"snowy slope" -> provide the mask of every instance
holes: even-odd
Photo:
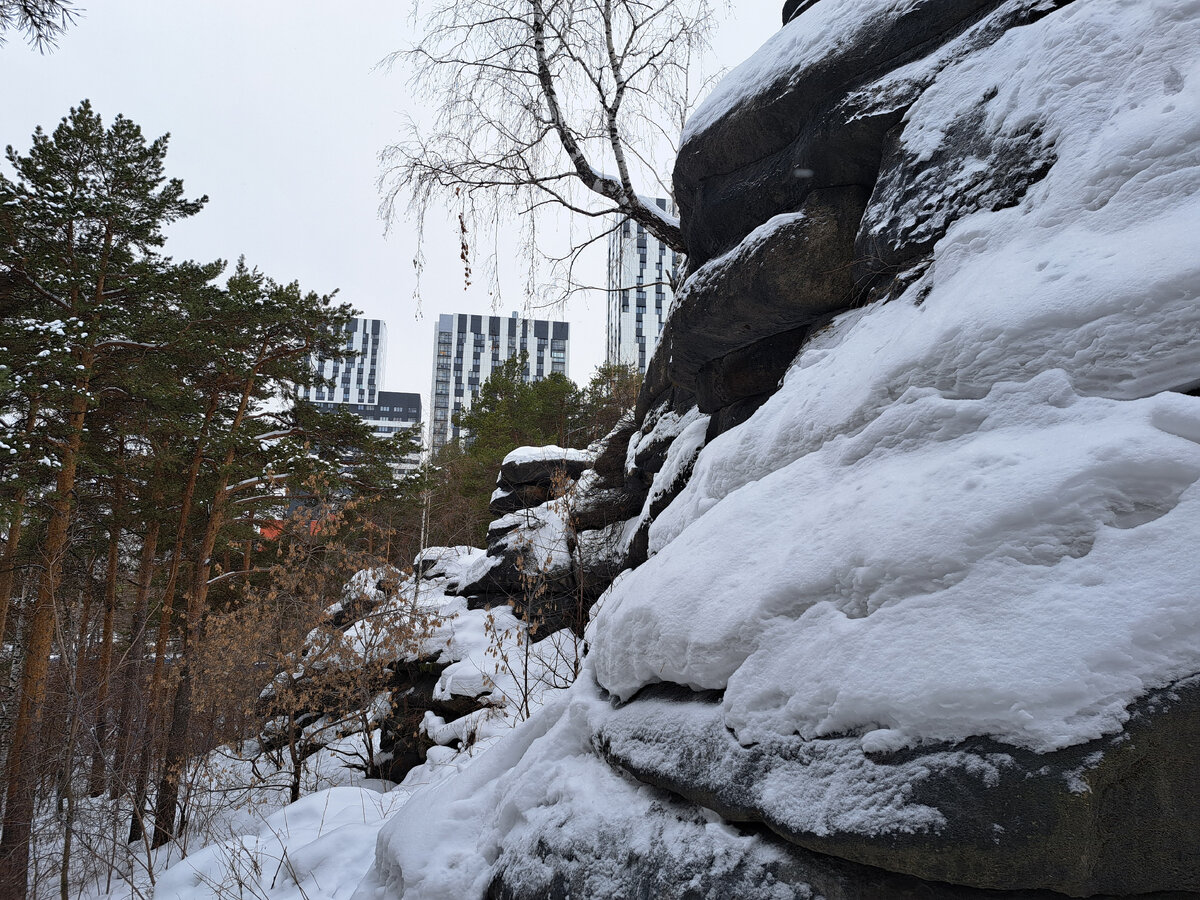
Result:
[[[400,785],[364,778],[350,766],[366,757],[360,733],[332,741],[305,761],[302,782],[306,797],[287,805],[288,771],[276,772],[251,740],[240,754],[225,746],[201,761],[185,858],[172,845],[157,852],[150,866],[159,869],[153,895],[161,900],[198,900],[240,895],[273,900],[347,900],[374,861],[375,838],[384,822],[421,790],[454,777],[477,760],[565,680],[565,669],[573,664],[578,639],[566,632],[547,634],[530,646],[527,668],[501,664],[505,657],[524,659],[525,626],[508,606],[471,611],[465,598],[446,594],[447,587],[462,580],[484,557],[484,551],[468,547],[430,548],[417,557],[426,569],[415,597],[413,578],[401,579],[390,596],[374,588],[381,570],[365,570],[352,577],[346,593],[368,592],[379,605],[339,634],[342,650],[338,663],[348,668],[384,651],[404,657],[446,664],[433,691],[434,699],[448,700],[453,696],[487,699],[479,708],[449,723],[427,710],[419,728],[432,740],[425,763],[411,770]],[[417,646],[388,639],[388,628],[408,630],[407,617],[415,608],[430,625],[418,634]],[[135,865],[130,872],[131,882],[143,891],[149,874]],[[110,894],[98,891],[96,896],[123,897],[129,889],[123,884]],[[377,720],[391,711],[388,703],[379,697]],[[380,731],[371,736],[378,754]]]
[[[1016,208],[976,213],[954,224],[936,249],[933,266],[899,301],[848,313],[804,349],[781,389],[751,420],[703,449],[687,487],[650,531],[660,553],[613,589],[595,624],[596,671],[601,685],[624,699],[659,679],[725,692],[726,721],[747,742],[771,733],[813,736],[888,728],[910,743],[987,734],[1045,751],[1119,729],[1126,705],[1149,689],[1200,669],[1200,606],[1193,597],[1198,565],[1186,546],[1200,521],[1200,400],[1171,392],[1200,382],[1200,255],[1196,251],[1200,222],[1200,3],[1076,3],[946,70],[909,113],[902,140],[915,154],[928,153],[954,121],[985,100],[991,130],[1012,133],[1039,122],[1060,160]]]
[[[636,865],[663,873],[661,883],[638,882],[647,896],[811,896],[819,890],[776,883],[784,855],[766,838],[736,833],[700,804],[693,806],[626,776],[680,765],[657,782],[719,794],[742,759],[758,761],[730,806],[782,833],[874,839],[933,833],[951,814],[915,790],[944,770],[956,791],[998,791],[1002,772],[1035,771],[1045,757],[1126,728],[1131,703],[1200,671],[1200,553],[1200,398],[1187,394],[1200,380],[1200,0],[1079,0],[976,51],[945,55],[906,82],[922,95],[906,114],[897,151],[917,160],[935,158],[964,120],[998,140],[1034,133],[1053,151],[1054,165],[1009,208],[972,212],[949,225],[922,274],[893,301],[844,312],[806,343],[779,389],[749,420],[706,443],[707,419],[694,411],[660,423],[679,443],[662,483],[692,468],[687,485],[649,527],[650,560],[619,577],[594,609],[582,676],[567,692],[546,691],[542,710],[468,758],[441,747],[407,780],[390,812],[355,839],[379,832],[373,863],[354,899],[480,897],[497,878],[521,896],[540,896],[565,883],[586,896],[620,896]],[[876,18],[901,16],[921,0],[821,0],[727,78],[687,125],[696,135],[766,89],[796,89],[787,76],[852,40]],[[867,222],[918,220],[926,208],[951,208],[960,178],[915,201],[876,195]],[[1092,758],[1078,769],[1045,776],[1073,798],[1087,793]],[[425,728],[448,744],[469,725],[430,719]],[[345,897],[344,888],[304,885],[307,897]],[[688,690],[645,691],[662,682],[710,692],[687,701]],[[629,444],[629,470],[654,427]],[[985,164],[963,158],[964,179]],[[470,688],[466,662],[457,689]]]

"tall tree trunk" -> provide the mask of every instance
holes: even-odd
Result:
[[[150,709],[143,727],[134,790],[134,808],[130,822],[129,841],[135,841],[143,838],[144,816],[155,730],[161,718],[166,649],[173,609],[176,588],[199,472],[203,462],[209,429],[219,403],[219,392],[214,389],[209,395],[203,423],[197,438],[182,495],[174,545],[161,607],[159,625],[156,641],[154,666],[147,694]]]
[[[154,817],[155,829],[152,846],[158,847],[174,838],[180,779],[185,765],[192,710],[193,680],[196,662],[195,657],[203,632],[212,553],[224,520],[227,476],[219,478],[193,574],[192,584],[188,592],[185,616],[186,624],[180,662],[180,673],[172,710],[172,719],[164,752],[161,778],[158,785]]]
[[[84,374],[76,385],[69,417],[69,438],[62,450],[61,466],[50,505],[51,510],[43,551],[43,569],[26,639],[24,670],[19,687],[19,704],[9,749],[3,829],[0,839],[0,895],[11,900],[26,900],[28,883],[29,843],[35,806],[36,772],[34,748],[35,728],[45,697],[50,654],[55,629],[55,598],[67,543],[72,510],[72,496],[88,402],[88,377],[94,357],[89,349],[83,358]]]
[[[16,565],[23,528],[27,496],[25,490],[19,490],[14,498],[13,508],[3,551],[0,555],[0,644],[3,642],[10,607],[12,603],[12,591],[15,578]]]
[[[85,707],[82,699],[87,692],[86,686],[88,679],[89,649],[94,601],[94,573],[96,562],[95,556],[89,556],[84,569],[85,577],[82,592],[82,602],[76,630],[75,650],[71,683],[70,703],[66,710],[71,736],[59,775],[56,802],[56,813],[61,817],[69,779],[74,775],[72,759],[80,718],[84,715]],[[65,662],[70,657],[64,648],[61,657]]]
[[[16,492],[13,504],[13,511],[3,552],[0,556],[0,644],[3,644],[9,611],[12,601],[12,592],[26,508],[27,493],[23,488]],[[27,414],[23,436],[27,438],[32,432],[37,422],[37,417],[40,410],[40,400],[36,397],[30,400],[30,407]]]
[[[125,514],[125,479],[122,471],[118,471],[114,484],[114,498],[105,579],[105,598],[95,700],[95,722],[92,746],[92,763],[89,781],[89,796],[96,797],[103,793],[106,767],[105,751],[108,735],[109,716],[108,712],[114,625],[118,593],[117,589],[120,557],[120,542]],[[118,455],[118,466],[124,465],[124,439],[122,438]]]
[[[76,690],[72,698],[71,723],[64,755],[64,770],[60,790],[60,816],[63,816],[63,840],[60,873],[60,900],[69,900],[70,872],[73,833],[75,825],[75,807],[74,786],[72,780],[75,750],[83,712],[83,694]],[[61,808],[64,799],[67,808],[64,817]]]
[[[217,538],[224,524],[230,494],[227,489],[231,470],[236,457],[236,437],[249,407],[255,380],[253,371],[244,384],[239,407],[230,424],[227,435],[229,446],[219,471],[203,539],[198,552],[186,609],[187,620],[181,657],[180,676],[172,712],[172,722],[166,747],[155,807],[155,831],[151,846],[158,847],[174,838],[180,779],[186,760],[186,751],[191,721],[195,660],[203,630],[212,560]]]
[[[117,744],[114,760],[115,777],[111,786],[111,799],[116,800],[129,774],[131,744],[134,730],[134,711],[139,697],[143,696],[143,676],[149,592],[153,575],[155,558],[161,523],[156,514],[163,498],[163,490],[159,487],[153,492],[151,507],[153,516],[142,544],[133,613],[130,627],[131,637],[129,656],[124,675],[122,697],[116,728]],[[153,482],[158,486],[161,470],[157,464]]]

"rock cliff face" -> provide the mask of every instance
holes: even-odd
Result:
[[[537,715],[492,763],[406,809],[381,837],[375,884],[424,896],[876,897],[1105,896],[1200,891],[1200,786],[1193,751],[1200,737],[1200,558],[1191,550],[1200,520],[1200,290],[1200,4],[1191,0],[809,0],[784,6],[785,28],[722,83],[689,122],[674,177],[690,265],[632,419],[611,435],[574,497],[591,536],[572,545],[607,589],[593,608],[584,673],[566,698]],[[440,850],[476,814],[469,864]]]

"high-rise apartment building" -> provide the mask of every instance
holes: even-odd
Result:
[[[332,388],[319,385],[306,388],[303,395],[306,399],[316,402],[366,404],[374,405],[377,400],[377,392],[382,389],[384,367],[386,356],[387,332],[386,324],[380,319],[353,318],[347,325],[345,347],[349,356],[332,358],[314,358],[313,364],[319,374],[333,381]]]
[[[432,406],[430,425],[430,448],[435,452],[449,441],[461,438],[460,429],[453,425],[454,414],[468,408],[484,382],[501,363],[524,352],[528,354],[524,374],[525,380],[539,380],[552,373],[567,375],[569,359],[569,323],[520,317],[515,311],[510,317],[441,314],[435,324]]]
[[[634,365],[643,374],[656,346],[669,310],[672,294],[669,284],[678,264],[678,255],[639,224],[626,218],[610,235],[608,253],[608,300],[606,361],[611,364]],[[655,201],[660,209],[674,213],[674,205],[661,198]]]
[[[372,404],[316,402],[315,406],[321,411],[345,410],[363,419],[377,437],[387,438],[416,429],[416,449],[401,459],[395,470],[399,477],[413,472],[419,467],[421,459],[421,415],[422,399],[418,393],[404,392],[378,391],[376,395],[377,402]]]
[[[321,385],[304,388],[303,396],[324,412],[341,408],[362,418],[378,437],[388,437],[420,426],[422,401],[418,393],[382,391],[386,359],[387,325],[380,319],[354,318],[347,324],[345,345],[346,357],[329,359],[317,357],[312,360],[312,366],[324,377],[333,381],[332,387]],[[420,464],[420,450],[404,458],[396,468],[397,474],[402,475],[414,471]]]

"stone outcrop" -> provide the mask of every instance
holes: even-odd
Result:
[[[487,535],[487,563],[472,569],[464,581],[451,585],[450,592],[467,598],[470,609],[510,603],[518,615],[552,628],[570,627],[582,633],[588,608],[624,566],[624,552],[620,548],[622,523],[639,509],[638,493],[628,491],[621,462],[632,425],[628,419],[596,447],[586,451],[556,447],[521,447],[506,456],[499,474],[490,509],[500,517],[490,524]]]
[[[883,160],[885,138],[941,67],[953,59],[993,42],[1009,29],[1037,19],[1071,0],[926,0],[888,6],[856,25],[858,30],[822,45],[822,51],[781,56],[771,84],[715,120],[691,123],[676,164],[674,183],[692,270],[731,248],[771,217],[800,210],[810,192],[854,184],[868,191],[874,188]],[[887,76],[918,60],[933,61],[933,68],[892,81]],[[820,3],[814,3],[812,13],[821,14]]]
[[[524,485],[536,484],[553,489],[556,481],[564,484],[568,480],[577,479],[582,472],[591,467],[594,460],[593,455],[586,450],[567,449],[554,446],[538,447],[521,447],[509,453],[502,462],[497,483],[502,488],[512,488]]]
[[[975,211],[1014,207],[1056,165],[1057,148],[1036,120],[1013,132],[997,128],[988,112],[994,89],[945,126],[945,139],[920,157],[903,138],[906,114],[943,70],[1069,4],[1070,0],[926,0],[888,6],[820,53],[781,54],[776,78],[715,117],[690,126],[674,174],[691,269],[651,363],[629,434],[622,485],[612,460],[585,503],[597,527],[626,520],[623,566],[638,566],[650,556],[649,529],[689,477],[690,463],[660,479],[681,431],[661,428],[664,418],[706,414],[707,442],[745,422],[775,391],[800,348],[839,311],[896,298],[928,271],[936,245],[954,224]],[[1128,896],[1182,897],[1200,889],[1200,781],[1189,751],[1200,738],[1200,682],[1192,678],[1139,699],[1121,733],[1045,754],[985,739],[891,751],[864,746],[861,734],[740,745],[722,719],[720,698],[670,686],[645,692],[605,716],[592,737],[596,751],[616,769],[664,792],[664,808],[711,810],[782,850],[783,863],[753,877],[779,880],[780,896],[871,897],[977,897]],[[600,848],[590,857],[543,840],[536,852],[552,877],[542,896],[568,897],[586,891],[588,865],[613,863]],[[628,862],[629,895],[688,896],[678,862],[667,852]],[[746,869],[721,870],[714,860],[699,896],[742,895]],[[489,896],[527,897],[501,866]],[[783,21],[823,12],[814,0],[788,0]]]
[[[746,367],[729,358],[732,352],[808,325],[827,314],[852,305],[854,284],[851,273],[855,235],[868,198],[865,189],[854,186],[821,189],[807,194],[799,211],[775,217],[746,236],[729,255],[712,261],[695,272],[682,288],[662,339],[668,360],[667,377],[675,384],[696,392],[702,409],[708,412],[753,393],[762,393],[765,386],[751,378],[750,393],[740,386],[736,375],[721,378],[726,392],[713,391],[712,376],[705,379],[704,390],[697,390],[701,368],[714,364],[728,372],[745,371]]]
[[[1078,897],[1156,893],[1182,889],[1200,892],[1200,803],[1200,771],[1193,764],[1192,749],[1200,739],[1200,678],[1193,678],[1139,701],[1123,733],[1043,755],[979,737],[956,745],[867,753],[859,736],[741,746],[721,722],[719,698],[678,690],[632,703],[614,712],[594,737],[600,753],[621,770],[737,822],[759,822],[784,839],[812,852],[926,880],[1007,892],[1036,887]],[[892,791],[895,799],[881,808],[881,794]]]
[[[398,660],[390,666],[391,679],[387,686],[391,710],[381,723],[379,748],[386,760],[379,776],[398,783],[414,767],[424,762],[428,751],[435,743],[421,727],[428,712],[447,720],[459,719],[487,706],[486,700],[463,696],[440,697],[436,686],[450,662],[427,658],[418,660]]]
[[[420,726],[428,712],[451,721],[489,707],[488,698],[448,694],[438,689],[443,673],[454,661],[445,654],[446,645],[439,640],[425,652],[410,655],[410,641],[381,639],[378,651],[396,656],[385,665],[361,666],[367,653],[348,635],[366,622],[391,620],[399,627],[405,616],[393,610],[380,614],[381,606],[390,600],[406,578],[393,568],[360,570],[347,585],[340,600],[327,609],[324,623],[308,635],[294,668],[279,673],[258,697],[258,712],[274,717],[258,739],[261,749],[268,752],[282,752],[293,741],[302,760],[348,733],[360,730],[365,717],[380,729],[374,767],[365,775],[400,782],[409,770],[425,761],[426,752],[434,743]],[[457,568],[458,560],[478,552],[466,547],[432,547],[417,556],[413,568],[425,585],[442,585]],[[387,705],[363,708],[363,698],[387,696]],[[354,672],[352,690],[347,690],[350,670]]]
[[[1127,38],[1114,21],[1161,28],[1184,7],[1159,0],[1143,22],[1118,0],[787,0],[782,33],[710,97],[688,125],[673,178],[690,265],[634,409],[556,501],[542,472],[502,473],[486,568],[458,589],[479,601],[518,596],[536,573],[560,608],[614,582],[593,612],[584,677],[528,737],[520,760],[469,783],[502,812],[487,821],[488,896],[505,899],[582,896],[976,900],[1200,896],[1200,680],[1192,655],[1169,641],[1197,627],[1183,558],[1114,590],[1115,568],[1147,547],[1173,546],[1169,528],[1200,521],[1194,503],[1200,414],[1157,393],[1195,386],[1195,269],[1169,268],[1162,285],[1143,272],[1139,255],[1176,234],[1145,226],[1127,252],[1115,195],[1131,207],[1195,185],[1193,158],[1151,150],[1158,133],[1123,135],[1121,168],[1086,152],[1120,111],[1121,80],[1155,82],[1144,109],[1173,120],[1172,141],[1185,146],[1174,100],[1187,78],[1164,62],[1114,75],[1065,68]],[[1181,441],[1178,459],[1090,440],[1112,421],[1153,447],[1163,434]],[[1028,643],[1045,631],[1036,682],[1000,617],[1025,620]],[[1072,642],[1094,618],[1100,594],[1122,626]],[[1068,277],[1084,285],[1087,303],[1052,287]],[[1104,110],[1074,132],[1069,122],[1084,105]],[[967,667],[974,661],[1007,686],[998,692]],[[1089,183],[1064,177],[1083,161],[1098,174]],[[523,567],[535,542],[545,544],[537,573]],[[1066,222],[1072,232],[1045,251],[1043,240]],[[1093,294],[1088,269],[1112,269]],[[1120,418],[1144,399],[1145,421]],[[1077,508],[1060,494],[1083,483]],[[522,807],[534,780],[545,793]],[[617,799],[593,803],[597,784]],[[1121,667],[1145,654],[1145,671]]]
[[[824,54],[782,59],[775,83],[715,120],[691,128],[675,166],[675,189],[693,274],[680,293],[646,377],[646,394],[657,397],[671,385],[695,394],[702,410],[713,414],[716,434],[745,419],[774,389],[808,333],[832,313],[894,293],[905,284],[950,223],[976,209],[1010,206],[1047,171],[1055,156],[1034,128],[1017,135],[995,135],[982,128],[983,116],[956,124],[953,141],[932,160],[915,165],[898,144],[898,129],[907,110],[943,67],[997,41],[1008,30],[1034,21],[1070,0],[927,0],[886,9]],[[820,4],[807,2],[784,7],[787,21]],[[960,190],[944,191],[945,183],[958,181]]]

